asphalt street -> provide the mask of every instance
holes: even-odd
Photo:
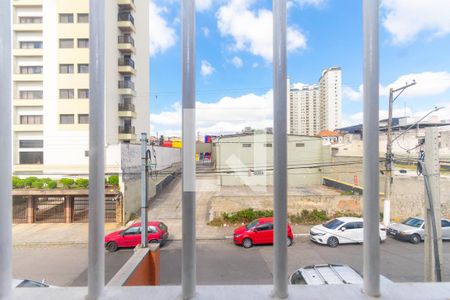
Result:
[[[197,241],[197,262],[198,284],[206,285],[219,284],[223,285],[232,284],[268,284],[272,283],[273,257],[273,246],[256,246],[250,249],[246,249],[234,245],[231,240]],[[86,246],[60,246],[62,247],[15,248],[13,254],[13,270],[14,278],[24,278],[38,280],[44,279],[50,284],[61,286],[85,286],[87,282],[87,274],[88,252]],[[341,245],[335,249],[311,243],[306,237],[296,238],[294,245],[288,248],[288,269],[290,273],[301,267],[313,264],[330,263],[338,263],[349,264],[361,273],[363,264],[362,245]],[[423,264],[424,250],[423,243],[416,245],[398,241],[388,238],[381,246],[381,271],[383,275],[396,282],[415,281],[423,281]],[[161,250],[161,285],[179,285],[181,281],[181,241],[169,241]],[[106,252],[106,267],[105,278],[107,283],[134,252],[130,249],[125,249],[112,253]],[[450,281],[450,242],[444,242],[444,281]]]

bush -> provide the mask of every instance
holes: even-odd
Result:
[[[37,181],[32,182],[32,187],[38,189],[42,189],[44,184],[45,183],[41,180],[37,180]]]
[[[112,185],[113,186],[118,186],[119,184],[119,176],[117,175],[112,175],[108,177],[108,184]]]
[[[223,217],[224,222],[233,224],[240,223],[248,223],[258,218],[265,217],[272,217],[273,215],[273,211],[271,210],[254,210],[251,208],[243,210],[232,213],[223,213],[222,219]]]
[[[46,188],[51,189],[55,189],[57,186],[57,181],[51,180],[52,181],[48,181],[46,184]]]
[[[87,188],[89,185],[89,181],[88,179],[80,178],[75,181],[76,186],[80,188]]]
[[[12,179],[12,187],[15,188],[23,188],[25,185],[25,181],[16,176],[13,176]]]
[[[61,185],[62,183],[63,188],[68,189],[69,189],[75,184],[75,180],[68,178],[61,178],[60,181]]]
[[[23,178],[25,186],[28,187],[32,187],[34,182],[35,182],[40,180],[36,177],[28,177],[24,179]]]
[[[321,223],[329,219],[329,218],[324,210],[319,210],[315,209],[311,211],[306,210],[302,210],[300,214],[298,214],[290,216],[290,220],[292,223],[301,224],[316,224]]]

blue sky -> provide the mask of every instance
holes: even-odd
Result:
[[[200,133],[239,132],[244,126],[263,127],[270,126],[272,121],[271,0],[197,0],[197,91],[198,109],[197,126]],[[380,80],[380,115],[384,116],[387,105],[386,94],[389,86],[398,86],[414,79],[419,83],[407,91],[396,103],[395,115],[420,116],[436,106],[443,106],[447,108],[436,113],[436,118],[450,120],[450,19],[447,14],[450,9],[450,0],[382,0],[380,12]],[[288,74],[292,83],[316,83],[323,69],[332,66],[340,66],[343,71],[343,126],[359,122],[362,117],[362,1],[350,0],[291,0],[288,5]],[[175,135],[180,132],[181,67],[179,0],[152,0],[150,4],[151,74],[150,86],[151,92],[151,132]]]

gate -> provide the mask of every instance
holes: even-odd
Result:
[[[64,197],[36,197],[36,223],[65,223],[64,212]]]
[[[13,197],[13,223],[27,223],[27,198],[25,197]]]
[[[88,222],[88,215],[89,203],[87,197],[75,197],[73,205],[73,222],[78,223],[84,223]],[[105,223],[116,223],[116,197],[105,197]]]

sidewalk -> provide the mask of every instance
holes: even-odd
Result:
[[[82,223],[60,224],[56,223],[52,224],[49,223],[45,224],[13,224],[13,247],[28,247],[51,246],[73,245],[88,244],[88,223]],[[105,234],[116,230],[121,227],[114,223],[107,223],[105,226]]]

